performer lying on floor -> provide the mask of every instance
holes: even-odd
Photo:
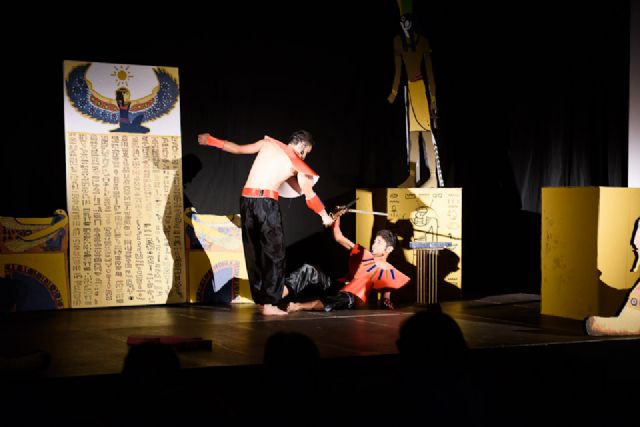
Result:
[[[326,295],[331,289],[331,279],[324,273],[312,265],[306,264],[290,274],[286,280],[286,285],[290,291],[290,298],[294,299],[298,295],[309,290],[308,286],[313,286],[315,291],[326,294],[315,300],[304,302],[290,302],[287,308],[288,313],[303,310],[331,311],[337,309],[348,309],[353,307],[357,300],[366,303],[367,295],[371,290],[385,290],[383,303],[386,308],[393,309],[389,289],[397,289],[404,286],[410,279],[387,262],[387,258],[394,248],[396,241],[395,235],[390,230],[380,230],[376,235],[370,251],[358,244],[354,244],[342,234],[340,227],[340,215],[345,211],[334,214],[333,234],[336,241],[350,251],[347,282],[336,295]]]

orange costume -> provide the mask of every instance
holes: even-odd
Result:
[[[319,298],[324,307],[324,311],[329,311],[352,308],[356,303],[356,298],[363,303],[367,300],[367,294],[372,290],[385,290],[402,288],[410,279],[388,262],[375,259],[371,252],[356,243],[350,253],[347,278],[338,279],[339,282],[348,282],[335,294],[326,295],[333,288],[331,278],[313,265],[305,264],[288,275],[286,279],[286,285],[290,291],[289,295],[295,298],[303,294],[325,294]]]
[[[348,292],[354,295],[363,302],[366,302],[367,295],[371,290],[396,289],[401,288],[409,281],[409,277],[398,270],[392,265],[385,261],[379,261],[375,259],[370,251],[358,244],[356,244],[351,250],[349,258],[349,271],[346,280],[347,284],[340,290],[343,292]]]

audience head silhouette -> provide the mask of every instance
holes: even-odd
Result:
[[[319,351],[314,342],[306,335],[295,332],[276,332],[268,338],[265,346],[264,355],[265,380],[272,391],[262,403],[264,412],[271,410],[275,406],[285,403],[288,409],[288,414],[298,425],[300,417],[307,416],[317,409],[317,396],[319,361]],[[295,388],[292,393],[292,384]]]
[[[461,330],[455,320],[448,315],[438,311],[421,311],[408,318],[400,328],[399,337],[396,343],[398,350],[401,355],[411,359],[415,358],[420,359],[428,358],[451,362],[464,354],[467,349],[467,345]]]

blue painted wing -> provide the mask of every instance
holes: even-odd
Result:
[[[154,71],[158,80],[158,85],[155,87],[150,95],[140,99],[132,101],[130,112],[130,118],[132,122],[140,123],[157,119],[164,115],[168,114],[175,106],[179,97],[179,87],[177,82],[171,75],[161,68],[155,68]],[[138,118],[143,115],[142,119]]]
[[[119,122],[119,109],[115,99],[106,98],[97,94],[91,87],[91,83],[86,80],[86,73],[91,65],[90,63],[77,66],[71,71],[65,83],[68,97],[72,106],[79,112],[85,116],[106,123],[115,124]]]

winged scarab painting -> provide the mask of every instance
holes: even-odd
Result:
[[[126,86],[131,75],[126,67],[114,68],[112,76],[116,77],[116,88],[114,93],[102,93],[98,91],[88,76],[92,63],[77,64],[70,70],[65,81],[66,92],[71,106],[83,116],[97,122],[115,125],[109,132],[147,133],[151,130],[143,124],[157,119],[169,113],[176,106],[179,96],[179,85],[175,78],[166,70],[160,67],[153,68],[153,72],[158,83],[146,94],[136,99],[131,99],[131,90]]]

